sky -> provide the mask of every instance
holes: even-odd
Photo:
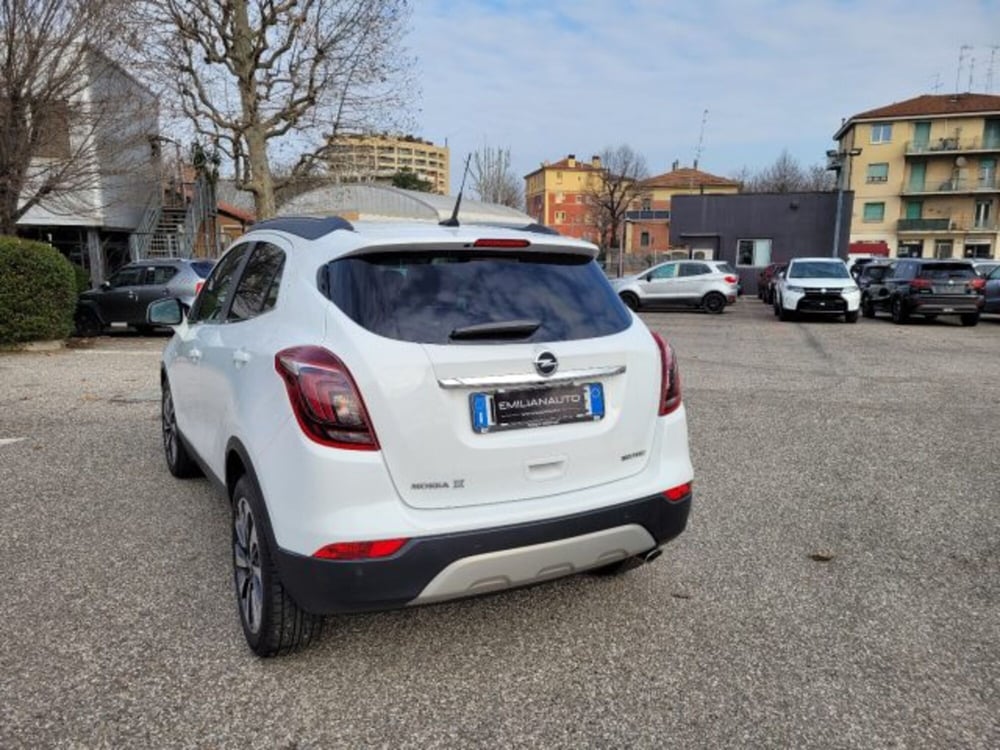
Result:
[[[744,166],[755,169],[770,165],[785,148],[805,166],[822,162],[844,117],[923,94],[962,91],[1000,93],[1000,0],[540,0],[415,0],[406,46],[415,60],[414,134],[451,148],[452,192],[457,192],[465,156],[485,145],[510,149],[515,171],[521,176],[571,153],[582,159],[626,143],[645,157],[651,176],[669,171],[673,160],[690,167],[700,147],[700,169],[728,177]],[[991,53],[993,57],[992,91],[988,86]]]

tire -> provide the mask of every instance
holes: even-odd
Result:
[[[785,308],[781,299],[779,298],[776,302],[776,309],[779,319],[784,322],[792,321],[794,313]]]
[[[201,469],[187,451],[177,427],[176,416],[169,384],[164,378],[161,388],[161,426],[164,451],[168,469],[174,477],[182,479],[194,478],[202,475]]]
[[[892,300],[891,307],[891,311],[892,321],[897,324],[904,324],[908,322],[909,316],[903,305],[901,298],[897,297]]]
[[[772,304],[773,313],[775,317],[780,317],[779,303],[777,298],[772,296],[772,301],[771,306]]]
[[[876,314],[873,304],[869,298],[863,298],[861,305],[861,314],[866,318],[875,318]]]
[[[270,535],[265,508],[254,483],[245,474],[235,484],[232,494],[232,534],[234,587],[241,624],[249,647],[260,657],[271,657],[292,652],[306,646],[321,634],[323,618],[306,612],[297,605],[283,587],[273,558],[269,541]]]
[[[726,300],[724,296],[717,292],[710,292],[703,297],[701,305],[704,310],[711,314],[719,314],[724,311],[726,304]]]
[[[849,311],[845,312],[844,318],[846,323],[852,324],[857,323],[859,315],[859,311],[855,310],[856,311]]]
[[[638,297],[633,292],[626,292],[619,295],[622,301],[631,311],[638,311],[640,306]]]
[[[77,311],[74,317],[75,321],[75,331],[77,336],[86,338],[99,336],[103,331],[103,325],[95,313],[91,309],[84,308]]]
[[[980,313],[969,313],[960,315],[961,325],[968,327],[976,326],[979,322],[980,317]]]

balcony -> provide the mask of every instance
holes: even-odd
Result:
[[[625,219],[629,221],[662,221],[670,219],[671,210],[631,210],[625,212]]]
[[[948,218],[932,219],[919,219],[898,219],[897,232],[916,232],[949,231],[951,228],[951,220]]]
[[[925,156],[929,155],[983,152],[993,152],[1000,151],[1000,139],[993,138],[985,139],[978,137],[966,138],[948,137],[946,138],[932,138],[925,142],[909,141],[905,143],[905,155],[910,156]]]
[[[932,181],[928,184],[920,185],[907,184],[902,191],[902,195],[928,195],[985,193],[1000,192],[1000,179],[966,179],[953,178],[942,181]]]

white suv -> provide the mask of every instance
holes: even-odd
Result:
[[[234,580],[244,634],[254,652],[265,657],[297,648],[316,636],[326,613],[374,610],[467,596],[589,570],[612,572],[658,556],[660,546],[684,530],[692,496],[692,469],[676,359],[671,348],[620,303],[594,259],[597,247],[532,226],[521,229],[408,223],[348,223],[342,219],[282,218],[259,223],[222,257],[185,319],[176,300],[155,301],[148,310],[149,322],[177,326],[162,356],[162,430],[168,468],[178,478],[207,473],[232,501]]]
[[[857,323],[861,298],[860,291],[845,262],[838,258],[797,258],[792,260],[785,271],[779,275],[774,296],[774,314],[784,322],[799,313],[843,315],[846,323]]]
[[[699,307],[711,313],[721,313],[727,305],[735,303],[739,293],[739,278],[732,267],[725,261],[679,260],[656,265],[639,274],[612,280],[612,286],[627,306],[633,310],[652,305],[679,305]]]

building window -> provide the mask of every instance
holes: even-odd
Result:
[[[650,236],[648,231],[642,231],[640,237],[640,246],[644,248],[650,246]]]
[[[641,210],[646,211],[651,210],[651,200],[648,198],[643,198],[641,204]]]
[[[564,203],[565,201],[565,194],[562,192],[557,192],[555,196],[555,202],[558,203]]]
[[[741,239],[737,241],[737,266],[767,266],[771,261],[771,239]]]
[[[40,158],[68,159],[71,155],[70,132],[70,109],[67,101],[51,101],[44,107],[33,108],[34,127],[36,132],[37,144],[33,155]]]
[[[888,143],[891,141],[892,133],[892,123],[876,123],[871,126],[871,143],[874,144]]]
[[[560,224],[564,222],[567,214],[563,211],[556,211],[555,214],[555,223]]]
[[[874,163],[868,165],[867,169],[866,180],[867,183],[882,183],[887,182],[889,167],[888,163]]]
[[[953,240],[935,240],[934,258],[939,259],[948,259],[952,258],[953,248]]]
[[[582,194],[576,194],[575,197],[575,203],[580,204],[584,203],[584,195]]]
[[[885,207],[885,202],[869,202],[864,204],[863,211],[863,222],[879,223],[884,221]]]

